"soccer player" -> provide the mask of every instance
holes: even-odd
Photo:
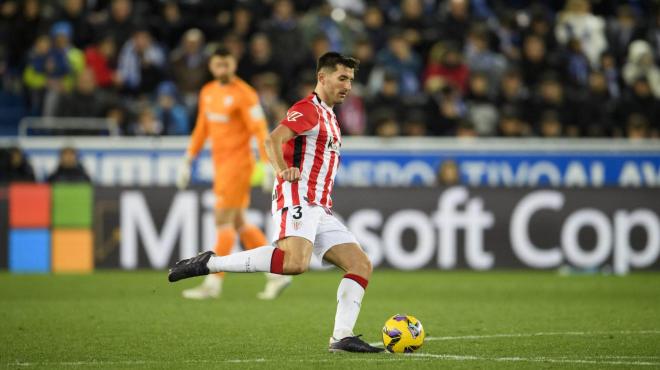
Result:
[[[180,261],[169,271],[168,280],[172,282],[182,279],[221,271],[242,272],[268,271],[276,274],[297,275],[307,271],[312,253],[345,271],[337,291],[337,307],[333,332],[330,340],[329,351],[366,352],[382,352],[380,348],[372,347],[352,332],[359,313],[362,299],[372,271],[371,262],[358,244],[353,234],[333,215],[331,194],[338,165],[341,142],[340,128],[333,110],[334,105],[342,103],[350,91],[359,60],[334,52],[328,52],[320,57],[317,64],[317,82],[314,92],[288,109],[287,115],[271,133],[265,143],[269,158],[277,176],[273,192],[272,212],[278,231],[274,237],[273,246],[265,246],[226,256],[217,256],[208,251],[192,258]]]
[[[214,251],[217,256],[227,256],[234,245],[237,233],[243,246],[247,250],[266,244],[267,240],[259,228],[246,222],[245,211],[250,201],[250,179],[255,166],[255,161],[251,146],[251,138],[257,138],[260,160],[265,161],[267,157],[263,142],[268,134],[266,122],[255,90],[235,75],[237,63],[235,57],[225,48],[219,48],[210,58],[209,67],[214,79],[203,87],[200,92],[196,125],[192,134],[190,143],[177,177],[177,186],[181,189],[186,187],[190,179],[192,160],[198,155],[206,140],[210,137],[212,159],[215,171],[213,185],[216,201],[216,211],[217,239]],[[183,297],[191,299],[217,298],[221,293],[224,271],[207,276],[199,287],[182,291]],[[257,294],[260,299],[275,299],[290,283],[292,277],[272,274],[267,274],[267,281],[264,291]]]

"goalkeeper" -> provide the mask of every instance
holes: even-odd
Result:
[[[217,236],[214,252],[219,256],[229,255],[238,235],[245,250],[268,244],[263,232],[255,226],[247,223],[245,214],[250,202],[251,177],[255,171],[255,161],[250,140],[255,137],[258,143],[260,162],[267,162],[267,157],[264,147],[264,140],[267,135],[267,124],[255,90],[244,81],[235,75],[237,61],[225,48],[219,48],[209,59],[209,68],[214,78],[202,88],[199,97],[198,114],[195,127],[185,156],[177,174],[177,188],[182,189],[188,185],[190,178],[192,161],[199,153],[208,138],[211,142],[211,153],[214,170],[213,188],[216,198],[215,212]],[[182,291],[183,297],[191,299],[218,298],[221,294],[224,272],[208,275],[199,287]],[[291,276],[267,274],[267,282],[264,290],[257,295],[262,299],[274,299],[291,283]],[[268,185],[272,187],[272,177],[264,176],[263,171],[270,171],[270,166],[259,163],[258,173]]]

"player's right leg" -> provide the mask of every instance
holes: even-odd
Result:
[[[202,253],[195,257],[179,261],[169,272],[168,281],[173,282],[188,278],[220,272],[241,272],[245,273],[260,272],[268,272],[287,275],[298,275],[308,270],[313,247],[311,241],[298,237],[289,237],[278,242],[278,247],[264,246],[250,250],[228,255],[223,257],[217,256],[211,251]]]
[[[240,210],[232,208],[221,208],[216,210],[216,243],[214,249],[216,255],[223,256],[230,254],[235,242],[237,233],[233,222]],[[199,286],[182,291],[182,297],[190,299],[200,299],[217,298],[220,296],[224,279],[224,273],[211,274],[207,275],[203,282]]]
[[[268,244],[264,233],[256,226],[247,222],[244,209],[237,211],[234,224],[237,231],[242,245],[245,250],[249,250],[261,246]],[[281,275],[269,273],[265,273],[266,281],[263,291],[257,293],[257,298],[264,300],[272,300],[277,298],[292,282],[292,277],[288,275]]]

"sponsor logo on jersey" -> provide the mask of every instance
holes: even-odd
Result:
[[[234,101],[234,100],[233,96],[226,96],[224,100],[225,107],[231,105]]]
[[[206,114],[207,119],[209,122],[218,123],[228,123],[229,121],[229,116],[225,114],[216,113],[207,111]]]
[[[302,113],[295,111],[288,111],[287,114],[287,121],[295,121],[303,115]]]
[[[340,143],[337,142],[334,137],[329,137],[327,147],[330,151],[337,152],[339,151]]]

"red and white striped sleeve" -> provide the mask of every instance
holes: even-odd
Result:
[[[313,128],[319,123],[319,115],[317,109],[314,104],[308,101],[300,101],[292,106],[287,112],[287,116],[280,121],[280,124],[289,128],[297,134],[300,134]]]

